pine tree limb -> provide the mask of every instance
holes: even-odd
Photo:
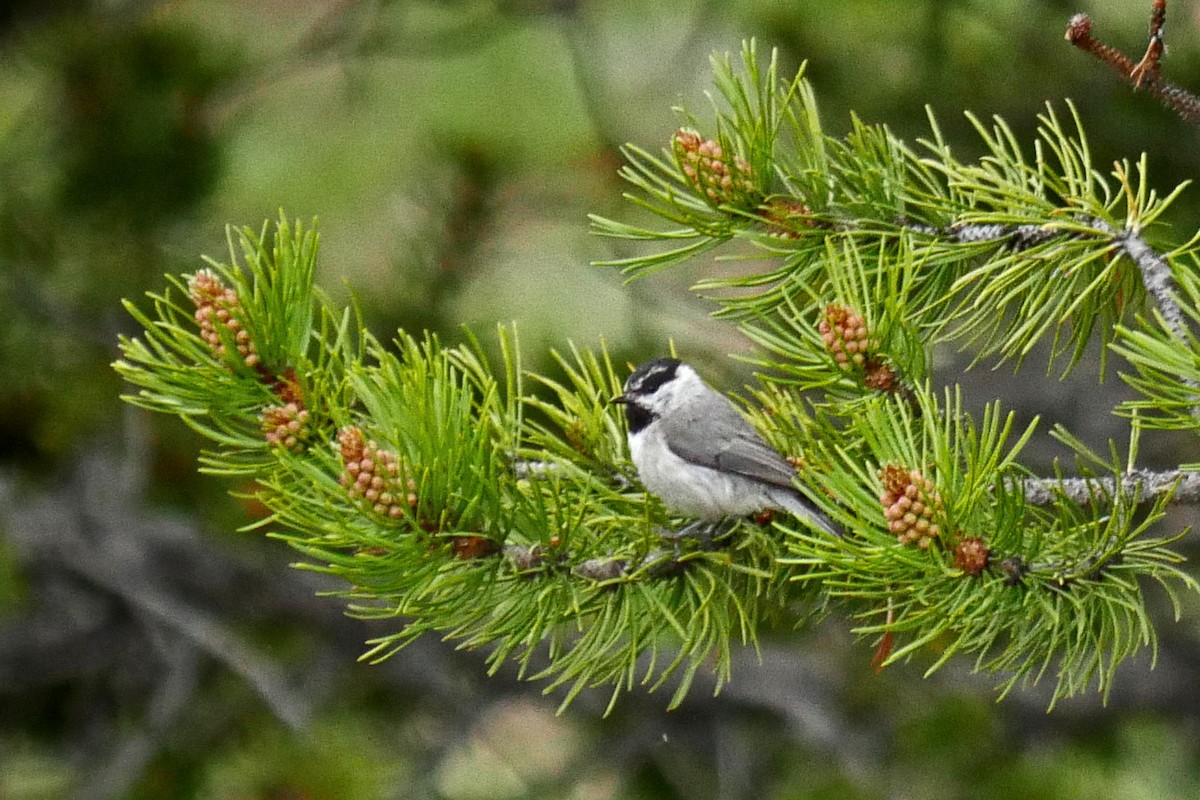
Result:
[[[1177,469],[1159,472],[1139,468],[1123,474],[1119,480],[1111,476],[1102,476],[1087,478],[1027,478],[1016,481],[1022,490],[1027,503],[1036,506],[1051,506],[1061,497],[1081,506],[1091,505],[1099,498],[1112,496],[1118,493],[1135,494],[1146,502],[1169,495],[1173,504],[1200,505],[1200,472]]]
[[[1105,220],[1095,219],[1090,222],[1097,229],[1110,233],[1120,252],[1128,257],[1137,267],[1142,277],[1142,284],[1154,301],[1170,332],[1182,343],[1188,341],[1188,329],[1185,315],[1179,303],[1178,288],[1168,261],[1143,238],[1138,230],[1130,228],[1117,232]]]
[[[557,353],[559,379],[523,371],[515,335],[501,329],[496,370],[472,335],[458,347],[403,332],[387,347],[325,301],[311,284],[316,239],[281,221],[274,236],[238,231],[230,262],[201,279],[171,280],[197,307],[187,309],[171,292],[153,296],[152,314],[128,306],[146,331],[123,341],[118,371],[140,390],[131,402],[179,416],[215,443],[204,469],[253,477],[271,517],[262,524],[304,556],[304,567],[338,577],[350,614],[398,626],[370,642],[365,660],[384,660],[426,632],[487,651],[490,670],[508,662],[571,699],[588,686],[659,688],[676,675],[672,706],[681,702],[699,669],[713,669],[718,687],[730,677],[732,647],[752,644],[769,618],[795,615],[802,599],[847,605],[862,636],[876,637],[880,667],[922,654],[932,672],[957,654],[1004,678],[1002,690],[1048,678],[1054,700],[1093,685],[1106,693],[1119,663],[1156,640],[1142,585],[1157,582],[1179,613],[1179,592],[1200,589],[1171,546],[1180,537],[1149,534],[1176,490],[1197,491],[1182,470],[1173,482],[1135,466],[1136,436],[1126,464],[1097,456],[1058,430],[1097,480],[1030,480],[1019,456],[1036,431],[993,403],[970,413],[958,385],[933,388],[933,347],[951,340],[1018,362],[1042,341],[1077,364],[1091,341],[1129,350],[1145,398],[1164,397],[1163,426],[1195,407],[1193,391],[1178,385],[1195,370],[1181,297],[1200,296],[1200,285],[1152,249],[1141,236],[1181,191],[1161,197],[1146,188],[1145,163],[1116,165],[1117,192],[1092,165],[1081,121],[1046,108],[1032,158],[1005,122],[973,122],[987,154],[973,163],[955,160],[937,130],[915,150],[882,127],[855,122],[845,138],[822,134],[811,90],[802,80],[780,82],[775,58],[762,70],[751,42],[739,72],[728,58],[714,60],[715,84],[726,102],[712,135],[681,127],[663,158],[631,147],[625,176],[639,192],[629,199],[671,223],[661,231],[593,218],[598,231],[629,240],[659,242],[667,251],[611,262],[634,274],[648,274],[736,240],[761,248],[763,269],[702,287],[744,290],[721,307],[763,351],[761,384],[745,414],[797,468],[796,481],[848,535],[835,538],[781,517],[705,537],[641,489],[629,460],[624,417],[611,405],[626,377],[603,349]],[[1148,296],[1159,305],[1160,329],[1130,333],[1117,324]],[[1170,258],[1196,258],[1194,239]]]
[[[1064,38],[1073,45],[1095,57],[1112,68],[1115,73],[1136,89],[1142,89],[1174,110],[1182,120],[1190,124],[1200,124],[1200,97],[1161,78],[1159,66],[1159,60],[1163,52],[1162,35],[1166,5],[1165,0],[1155,0],[1152,14],[1150,39],[1146,54],[1136,63],[1122,52],[1093,37],[1092,32],[1093,22],[1087,14],[1078,13],[1069,20]]]

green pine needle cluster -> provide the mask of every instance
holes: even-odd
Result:
[[[775,565],[781,545],[768,529],[751,528],[720,551],[665,539],[660,531],[672,525],[662,508],[634,488],[625,449],[624,419],[610,402],[623,380],[605,354],[575,350],[561,357],[569,384],[532,376],[549,392],[528,392],[514,333],[499,329],[503,364],[494,371],[476,342],[449,348],[430,335],[419,340],[402,332],[390,347],[362,331],[350,312],[335,312],[310,284],[317,236],[281,219],[274,232],[231,231],[231,262],[207,266],[237,290],[240,308],[263,357],[258,369],[218,356],[197,333],[187,278],[171,278],[172,291],[153,296],[154,316],[129,308],[145,327],[144,337],[123,339],[118,369],[140,392],[125,399],[141,406],[178,415],[216,445],[202,457],[208,473],[252,475],[271,517],[255,525],[292,545],[308,559],[301,566],[340,577],[351,615],[397,619],[397,632],[372,642],[365,658],[380,661],[427,631],[487,652],[493,671],[511,659],[522,675],[547,681],[547,691],[566,686],[564,703],[591,685],[609,686],[614,695],[641,683],[656,688],[677,674],[674,703],[682,699],[698,668],[714,666],[720,681],[728,678],[733,644],[752,644],[765,616],[779,611],[788,591]],[[350,430],[395,457],[403,497],[394,516],[348,490],[338,433]],[[279,404],[283,391],[309,411],[301,449],[272,445],[263,437],[262,412]],[[321,321],[307,330],[295,327],[299,317]]]
[[[1009,126],[997,117],[990,126],[969,114],[987,154],[973,163],[956,160],[930,111],[931,136],[909,145],[884,128],[854,119],[851,133],[841,138],[823,134],[812,90],[801,74],[789,83],[780,83],[774,58],[765,72],[751,43],[739,74],[728,59],[713,59],[714,74],[729,109],[718,111],[715,137],[725,153],[742,153],[753,166],[760,202],[749,205],[741,195],[717,206],[698,193],[679,163],[629,145],[622,175],[635,188],[631,201],[672,225],[666,228],[633,225],[593,216],[593,228],[602,235],[637,241],[661,241],[668,249],[604,262],[636,279],[726,245],[722,258],[750,262],[745,274],[701,281],[696,288],[719,303],[718,316],[757,321],[776,313],[787,315],[844,274],[837,261],[849,246],[890,274],[906,261],[918,279],[908,287],[908,316],[922,327],[928,344],[949,341],[968,344],[982,357],[1020,359],[1047,339],[1074,366],[1094,332],[1106,345],[1144,295],[1136,271],[1116,257],[1113,230],[1142,230],[1156,221],[1184,187],[1180,185],[1163,198],[1147,186],[1144,158],[1135,165],[1117,164],[1109,177],[1094,169],[1081,123],[1072,105],[1068,122],[1050,105],[1040,117],[1039,138],[1028,155]]]
[[[745,263],[738,274],[697,286],[757,347],[761,379],[743,408],[769,441],[797,464],[797,480],[847,533],[837,538],[780,515],[732,522],[713,537],[678,537],[683,524],[641,489],[628,458],[624,417],[611,402],[628,374],[603,351],[571,346],[556,356],[564,378],[558,381],[524,370],[516,331],[499,327],[493,349],[466,333],[460,345],[401,332],[388,344],[364,331],[354,311],[336,309],[312,284],[318,236],[283,217],[272,229],[230,231],[230,260],[170,280],[149,311],[126,304],[145,332],[122,340],[117,370],[138,389],[129,402],[180,417],[212,442],[203,470],[252,477],[270,516],[256,525],[304,555],[301,567],[335,575],[351,615],[395,620],[394,631],[371,642],[364,659],[383,660],[426,632],[484,652],[492,672],[509,663],[569,701],[585,688],[671,687],[676,706],[703,668],[728,681],[733,648],[753,644],[769,620],[799,622],[812,610],[845,608],[860,635],[876,641],[879,665],[919,658],[931,673],[958,655],[997,677],[1003,693],[1024,682],[1050,681],[1055,701],[1093,685],[1106,693],[1122,660],[1156,641],[1142,589],[1153,582],[1176,604],[1179,590],[1199,588],[1170,546],[1180,536],[1153,533],[1171,493],[1145,498],[1120,480],[1135,465],[1137,433],[1143,425],[1196,430],[1197,342],[1150,311],[1140,266],[1122,243],[1152,224],[1180,189],[1160,198],[1147,187],[1143,161],[1104,177],[1093,168],[1079,118],[1047,109],[1030,156],[1003,122],[975,123],[987,153],[974,163],[957,161],[937,130],[914,146],[858,119],[844,138],[823,133],[812,89],[801,77],[781,81],[774,58],[763,68],[751,42],[740,60],[714,59],[715,121],[708,132],[691,116],[658,155],[629,146],[630,202],[669,227],[592,219],[598,233],[659,247],[608,263],[639,279],[711,251]],[[946,342],[968,347],[981,359],[1020,362],[1041,342],[1071,370],[1093,339],[1121,354],[1137,373],[1124,376],[1143,398],[1113,410],[1131,418],[1130,456],[1100,458],[1065,431],[1055,431],[1094,488],[1085,504],[1057,491],[1049,505],[1028,500],[1020,455],[1037,423],[1020,430],[996,402],[974,419],[957,388],[933,385],[933,348]],[[1200,324],[1196,253],[1191,242],[1164,256],[1176,279],[1170,297]]]

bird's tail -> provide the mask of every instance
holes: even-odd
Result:
[[[821,529],[834,536],[840,538],[844,536],[844,532],[840,526],[815,506],[812,501],[795,491],[788,491],[782,490],[774,493],[773,499],[777,502],[780,507],[796,517],[808,520]]]

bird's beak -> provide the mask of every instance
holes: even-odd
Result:
[[[625,394],[621,394],[612,398],[610,401],[612,403],[621,404],[625,404],[631,401],[629,399]]]

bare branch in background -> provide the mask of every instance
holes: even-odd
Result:
[[[1071,18],[1066,29],[1065,39],[1080,49],[1092,55],[1109,66],[1135,89],[1142,89],[1176,111],[1180,118],[1191,124],[1200,124],[1200,97],[1161,78],[1160,61],[1164,51],[1163,38],[1166,10],[1166,0],[1154,0],[1150,28],[1150,40],[1146,51],[1141,60],[1135,63],[1129,56],[1092,36],[1093,22],[1087,14],[1079,13]]]

